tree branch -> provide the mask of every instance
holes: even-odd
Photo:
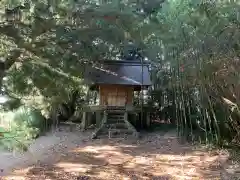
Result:
[[[4,70],[8,70],[10,67],[11,69],[11,67],[16,61],[20,56],[22,52],[20,49],[16,49],[12,51],[11,50],[10,54],[6,59],[4,63]]]

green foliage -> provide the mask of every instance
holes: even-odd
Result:
[[[147,43],[158,48],[155,52],[161,55],[155,55],[153,70],[158,73],[152,74],[154,82],[153,101],[159,102],[160,106],[164,107],[174,103],[176,110],[176,114],[174,118],[177,120],[179,135],[184,138],[190,135],[194,139],[199,139],[203,142],[214,141],[221,145],[225,140],[229,142],[239,142],[240,137],[238,132],[240,127],[238,111],[239,107],[239,74],[239,26],[239,14],[234,10],[239,10],[240,6],[238,2],[225,2],[221,1],[211,2],[188,0],[182,0],[180,1],[169,1],[163,4],[162,8],[154,18],[152,18],[149,24],[153,23],[161,27],[161,31],[154,30],[154,36]],[[160,96],[155,92],[161,92]],[[230,109],[234,107],[234,112]],[[195,138],[194,135],[200,138]]]
[[[20,107],[14,114],[14,116],[13,120],[14,122],[17,127],[24,126],[33,128],[37,128],[39,131],[43,131],[44,129],[44,123],[45,119],[44,118],[38,110],[27,107]]]
[[[26,107],[21,107],[16,110],[11,112],[7,112],[2,118],[2,124],[3,128],[1,128],[1,132],[3,132],[4,136],[0,138],[1,146],[4,148],[12,149],[16,149],[26,150],[29,144],[32,140],[36,138],[47,130],[48,126],[46,121],[45,119],[38,110],[32,108]]]
[[[175,0],[163,1],[159,0],[143,1],[130,1],[126,0],[114,1],[73,1],[69,0],[63,1],[24,1],[18,0],[11,1],[3,0],[0,9],[8,8],[8,11],[2,12],[2,18],[0,24],[0,55],[5,67],[0,72],[0,86],[5,85],[7,93],[16,95],[22,98],[28,96],[41,96],[45,103],[53,109],[59,104],[69,102],[69,95],[78,89],[83,97],[86,93],[85,86],[82,76],[85,63],[94,63],[103,59],[119,59],[120,56],[129,57],[129,49],[148,58],[151,63],[153,86],[152,95],[153,105],[157,104],[159,110],[169,106],[176,111],[171,110],[171,118],[177,122],[179,134],[184,137],[192,136],[196,129],[202,133],[199,137],[203,136],[206,143],[209,139],[209,135],[219,143],[226,139],[233,142],[239,142],[240,136],[239,108],[240,104],[239,84],[240,26],[239,16],[240,6],[237,1],[217,1]],[[9,17],[9,12],[19,16]],[[2,82],[4,76],[8,77],[8,81]],[[129,39],[133,44],[129,47]]]
[[[91,61],[98,61],[102,59],[116,59],[123,45],[129,38],[128,34],[136,36],[136,28],[138,24],[139,16],[133,13],[135,8],[131,2],[123,1],[116,2],[114,1],[105,2],[99,1],[41,1],[22,1],[3,1],[0,7],[4,10],[0,24],[0,33],[3,44],[0,50],[4,62],[10,66],[5,66],[4,73],[0,75],[0,79],[7,75],[8,80],[3,83],[8,92],[21,97],[28,96],[29,94],[33,96],[40,95],[44,96],[50,104],[55,104],[57,99],[59,104],[67,101],[68,94],[77,89],[84,93],[83,82],[81,78],[84,71],[84,63]],[[21,19],[7,19],[7,11],[12,15],[11,13],[21,14]],[[7,56],[20,51],[15,57]],[[140,39],[132,38],[136,41]]]

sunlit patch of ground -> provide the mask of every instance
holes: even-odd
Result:
[[[6,177],[5,179],[28,180],[26,179],[49,180],[78,180],[82,179],[105,180],[130,180],[147,179],[152,180],[156,179],[167,180],[173,179],[180,180],[224,179],[229,180],[230,176],[224,169],[228,161],[229,154],[225,153],[211,153],[204,150],[193,150],[192,146],[188,145],[180,145],[174,135],[168,136],[159,136],[157,133],[145,135],[140,141],[134,140],[104,139],[92,141],[84,141],[75,142],[78,147],[72,148],[66,148],[61,151],[51,154],[51,158],[41,161],[31,167],[24,168],[17,170],[12,174],[16,177],[10,176]]]

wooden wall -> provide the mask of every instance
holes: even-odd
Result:
[[[132,86],[120,85],[101,85],[99,86],[100,98],[100,105],[117,106],[133,105],[133,95],[134,89]]]

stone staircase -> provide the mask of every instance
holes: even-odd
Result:
[[[112,111],[106,111],[103,118],[102,123],[98,129],[94,132],[92,138],[96,138],[98,136],[99,138],[103,137],[114,138],[124,138],[130,135],[135,136],[133,137],[138,137],[139,134],[138,133],[135,128],[128,120],[128,116],[127,112],[123,111],[116,111],[110,110]]]

